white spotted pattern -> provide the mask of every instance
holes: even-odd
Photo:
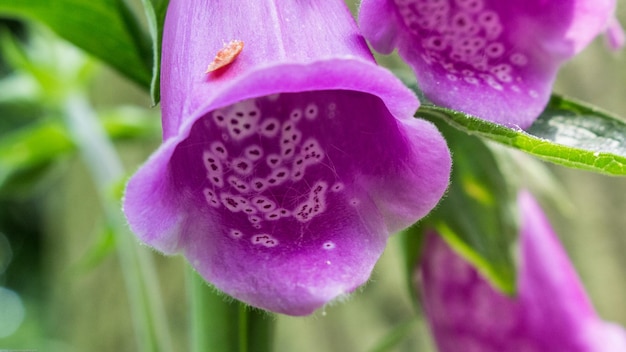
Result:
[[[514,81],[522,81],[519,69],[527,65],[529,60],[528,56],[515,50],[513,46],[506,43],[507,39],[503,37],[504,23],[499,14],[488,8],[486,0],[395,0],[397,9],[405,24],[418,40],[423,50],[420,56],[427,65],[440,65],[446,72],[445,77],[451,81],[461,81],[473,85],[484,84],[496,90],[510,89],[515,92],[519,92],[519,85],[515,90],[510,83]],[[527,92],[531,97],[535,97],[531,92]],[[467,74],[473,71],[477,74]]]
[[[270,117],[263,116],[263,110],[259,107],[260,102],[276,102],[281,96],[275,96],[247,100],[212,112],[204,123],[209,130],[218,129],[217,136],[221,135],[221,140],[212,142],[201,154],[208,181],[203,193],[206,203],[221,212],[226,211],[243,218],[253,230],[231,228],[228,234],[232,239],[249,238],[252,244],[268,248],[277,246],[280,240],[263,231],[274,231],[276,221],[294,221],[303,225],[326,211],[328,192],[339,193],[345,188],[343,183],[334,181],[333,186],[320,178],[323,173],[308,171],[324,161],[326,153],[316,136],[304,134],[308,130],[305,125],[311,126],[320,115],[320,107],[315,103],[307,103]],[[330,103],[324,111],[327,117],[332,118],[337,108],[335,103]],[[275,194],[284,194],[285,190],[302,193],[292,195],[288,198],[277,198]],[[330,240],[320,244],[322,249],[330,250],[336,247]],[[276,187],[287,187],[279,191]]]
[[[205,199],[208,204],[216,208],[220,208],[221,204],[214,191],[210,189],[206,188],[204,190]]]
[[[252,236],[251,242],[256,245],[259,245],[270,248],[275,246],[278,245],[278,240],[268,234],[259,234]]]
[[[257,107],[253,98],[230,106],[224,109],[217,110],[213,112],[213,116],[214,120],[219,127],[226,127],[229,136],[236,140],[242,140],[256,133],[257,131],[257,125],[261,115],[260,111]]]
[[[327,189],[327,184],[323,181],[319,181],[311,188],[309,196],[307,200],[296,207],[295,211],[294,209],[296,219],[302,222],[307,222],[314,218],[317,215],[324,212],[326,208],[325,196]]]

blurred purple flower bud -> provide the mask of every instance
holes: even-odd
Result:
[[[376,50],[387,54],[397,47],[400,55],[414,70],[421,88],[429,99],[438,104],[465,112],[509,127],[528,128],[546,106],[557,71],[561,64],[579,52],[598,34],[605,30],[614,12],[615,0],[572,0],[562,1],[528,0],[505,1],[495,0],[362,0],[359,19],[363,34]]]
[[[433,233],[427,235],[422,263],[415,273],[425,312],[440,352],[540,352],[551,351],[584,352],[617,352],[626,351],[626,334],[621,327],[600,320],[593,308],[575,271],[540,208],[529,193],[521,192],[519,200],[522,221],[520,236],[521,251],[520,266],[518,273],[518,291],[516,297],[509,297],[497,291],[469,264],[452,250],[440,237]]]

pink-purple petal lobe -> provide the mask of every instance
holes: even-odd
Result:
[[[396,120],[378,97],[366,93],[342,90],[276,94],[249,99],[209,112],[193,123],[187,137],[181,141],[167,140],[160,154],[151,159],[129,183],[126,195],[126,213],[133,229],[144,242],[167,253],[182,251],[199,273],[216,287],[234,297],[258,307],[290,315],[305,315],[338,296],[349,293],[366,281],[390,234],[409,225],[433,208],[447,187],[451,159],[442,138],[432,124],[418,120]],[[147,198],[159,200],[158,207],[141,207],[131,202]],[[177,220],[165,232],[154,219],[170,219]]]
[[[626,332],[619,326],[602,321],[596,314],[572,265],[538,205],[529,193],[521,192],[519,198],[521,217],[520,244],[520,259],[518,275],[518,291],[515,297],[508,297],[491,286],[474,268],[451,249],[442,238],[433,232],[427,235],[423,258],[416,275],[423,305],[440,352],[475,351],[487,352],[506,351],[540,352],[545,351],[589,352],[621,352],[626,345]]]
[[[598,34],[605,30],[614,11],[615,0],[523,1],[475,0],[364,0],[360,7],[359,22],[364,35],[376,50],[389,54],[395,47],[416,73],[420,88],[431,101],[494,122],[516,128],[528,128],[547,104],[558,68],[564,62],[579,52]]]

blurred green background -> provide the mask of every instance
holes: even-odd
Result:
[[[0,286],[15,292],[17,297],[0,290],[0,300],[20,299],[24,307],[24,317],[14,333],[4,336],[13,329],[0,305],[0,348],[33,349],[45,351],[132,351],[136,349],[129,307],[113,237],[108,231],[96,190],[86,169],[76,154],[70,154],[36,173],[20,177],[22,182],[0,192]],[[570,255],[600,315],[605,319],[626,325],[626,179],[610,177],[549,165],[565,189],[567,205],[558,209],[552,203],[544,201],[544,206]],[[399,325],[407,323],[412,333],[397,347],[397,351],[433,351],[432,341],[423,320],[413,321],[414,311],[404,280],[404,270],[397,237],[393,238],[368,284],[343,302],[336,302],[307,318],[277,317],[277,351],[368,351]],[[584,52],[566,65],[560,72],[555,91],[586,101],[626,118],[626,70],[624,53],[609,53],[600,37]],[[155,258],[175,351],[188,351],[189,322],[184,261],[181,257],[165,257],[142,248]],[[148,94],[106,67],[99,66],[94,80],[89,86],[89,96],[98,112],[127,105],[154,120],[153,126],[158,126],[158,108],[152,108]],[[40,117],[41,111],[31,105],[3,101],[9,92],[0,90],[0,137]],[[116,147],[128,170],[133,171],[159,144],[159,131],[155,130],[138,138],[118,140]],[[11,27],[18,37],[24,38],[30,31],[18,23],[4,21],[4,28]],[[379,60],[400,70],[405,69],[395,57],[386,57]],[[8,76],[9,68],[2,62],[0,75]],[[626,24],[626,10],[622,5],[620,16]]]

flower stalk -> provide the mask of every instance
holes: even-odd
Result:
[[[193,269],[189,267],[187,278],[191,307],[191,351],[196,352],[212,351],[221,352],[237,351],[242,352],[260,352],[272,350],[275,323],[275,319],[269,314],[245,305],[222,294],[218,293],[216,289],[208,285]]]
[[[137,340],[139,351],[173,351],[158,281],[153,260],[149,253],[141,249],[128,230],[119,207],[119,200],[111,196],[111,188],[125,176],[124,168],[111,142],[106,135],[86,97],[82,93],[74,91],[67,94],[63,102],[65,122],[85,164],[92,176],[107,220],[114,231],[117,249],[120,260]]]

